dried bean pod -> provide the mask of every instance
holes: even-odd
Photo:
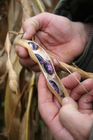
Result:
[[[45,62],[44,65],[44,67],[47,73],[51,75],[54,73],[54,70],[51,63],[49,62]]]
[[[65,96],[63,95],[68,96],[68,93],[65,88],[61,81],[57,75],[52,63],[51,59],[50,58],[43,48],[41,47],[37,44],[35,45],[38,45],[37,54],[36,53],[33,49],[32,47],[29,47],[28,40],[20,39],[16,39],[15,41],[15,45],[19,45],[26,48],[27,49],[30,56],[39,66],[46,79],[48,87],[52,93],[56,96],[60,104],[62,103],[62,97],[63,97]],[[46,73],[45,71],[46,69]]]

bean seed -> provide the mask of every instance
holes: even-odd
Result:
[[[38,49],[38,44],[37,46],[34,42],[28,42],[28,44],[32,47],[34,47],[31,49],[36,50]]]
[[[54,81],[50,80],[49,81],[50,85],[52,86],[57,93],[59,93],[59,89],[57,85]]]
[[[35,54],[35,55],[39,61],[41,63],[39,64],[44,64],[45,61],[44,60],[39,54]]]
[[[44,65],[44,67],[47,73],[51,75],[54,73],[54,70],[51,63],[49,62],[45,62]]]

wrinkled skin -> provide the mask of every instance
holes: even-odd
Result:
[[[85,81],[81,83],[87,88],[88,92],[87,95],[84,90],[77,82],[72,76],[67,77],[62,80],[70,95],[73,99],[69,98],[64,98],[63,102],[62,103],[62,108],[59,104],[48,89],[46,83],[46,82],[43,76],[40,76],[38,84],[38,96],[39,96],[38,100],[39,110],[42,117],[50,129],[55,139],[60,140],[69,140],[82,140],[88,140],[90,134],[90,130],[93,122],[93,115],[91,101],[93,101],[93,89],[92,91],[93,84],[93,80],[91,79],[85,80]],[[56,57],[62,61],[69,63],[70,62],[75,58],[82,53],[88,41],[88,35],[86,26],[82,23],[77,22],[73,22],[68,19],[64,17],[51,14],[47,13],[43,13],[31,18],[26,21],[25,22],[23,26],[24,32],[24,39],[31,39],[33,35],[35,37],[35,41],[41,45],[51,56],[55,56]],[[27,50],[23,48],[18,46],[16,49],[17,53],[19,56],[20,63],[25,66],[29,66],[32,70],[37,71],[39,70],[37,64],[34,63],[29,57]],[[80,81],[80,75],[78,74],[73,74],[79,79]],[[57,63],[54,59],[54,64],[56,65]],[[77,102],[73,101],[76,100]]]
[[[33,35],[35,37],[35,41],[39,43],[51,56],[55,56],[56,57],[62,61],[69,63],[70,62],[75,58],[82,53],[88,40],[87,29],[85,28],[86,26],[82,23],[77,22],[73,22],[66,18],[61,16],[59,16],[52,14],[47,13],[44,13],[40,14],[31,18],[30,18],[24,22],[23,26],[24,32],[24,38],[27,39],[31,39]],[[38,66],[30,59],[29,58],[27,50],[21,47],[17,47],[16,49],[17,53],[18,54],[20,59],[20,63],[25,66],[31,66],[31,69],[35,71],[38,71]],[[54,61],[56,66],[56,64],[57,62]]]
[[[62,79],[62,81],[64,85],[67,89],[69,93],[72,98],[65,97],[62,103],[62,108],[59,104],[57,100],[57,99],[54,98],[52,94],[47,87],[45,79],[43,75],[40,76],[38,84],[38,104],[40,113],[42,117],[50,129],[52,133],[56,140],[68,140],[69,137],[69,140],[89,140],[90,131],[93,123],[93,113],[92,108],[91,101],[93,101],[93,79],[89,79],[82,82],[80,86],[79,84],[75,79],[72,74],[67,77]],[[79,74],[75,72],[74,75],[79,81],[81,78]],[[81,85],[82,85],[88,90],[88,93],[85,92]],[[77,100],[77,102],[73,101],[76,100]]]

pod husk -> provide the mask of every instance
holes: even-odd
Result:
[[[53,75],[52,76],[48,75],[49,74],[45,72],[44,69],[36,57],[28,43],[29,40],[26,40],[17,38],[16,40],[15,38],[14,44],[17,45],[21,46],[27,49],[30,57],[38,64],[40,68],[46,79],[47,83],[48,86],[51,91],[57,98],[60,104],[62,103],[62,98],[52,87],[49,82],[48,76],[49,77],[53,79],[57,82],[59,86],[58,86],[60,89],[62,94],[64,94],[64,96],[69,96],[69,95],[66,89],[57,75],[55,69],[53,65],[53,63],[50,57],[49,56],[42,47],[40,47],[36,42],[36,44],[38,47],[39,52],[38,55],[40,52],[40,56],[42,51],[42,53],[44,58],[46,57],[48,61],[50,61],[53,67],[54,71]]]

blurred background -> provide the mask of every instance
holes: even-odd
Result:
[[[9,88],[9,84],[8,73],[6,69],[7,54],[6,54],[4,45],[6,37],[7,32],[9,31],[13,31],[20,32],[23,20],[24,20],[30,16],[38,15],[41,11],[39,6],[38,5],[37,0],[0,0],[0,140],[53,140],[53,138],[50,132],[40,116],[39,111],[38,113],[37,96],[37,90],[36,83],[39,73],[35,73],[34,83],[33,94],[31,92],[31,82],[34,80],[30,78],[33,76],[33,75],[31,71],[26,69],[19,64],[18,59],[15,53],[15,50],[13,44],[14,37],[12,34],[10,37],[11,42],[13,47],[12,46],[11,55],[11,60],[15,60],[12,63],[13,67],[17,74],[18,78],[19,92],[17,95],[13,93],[13,91]],[[58,0],[41,0],[39,1],[44,11],[52,13],[58,2]],[[30,92],[31,94],[31,99],[30,96]]]

